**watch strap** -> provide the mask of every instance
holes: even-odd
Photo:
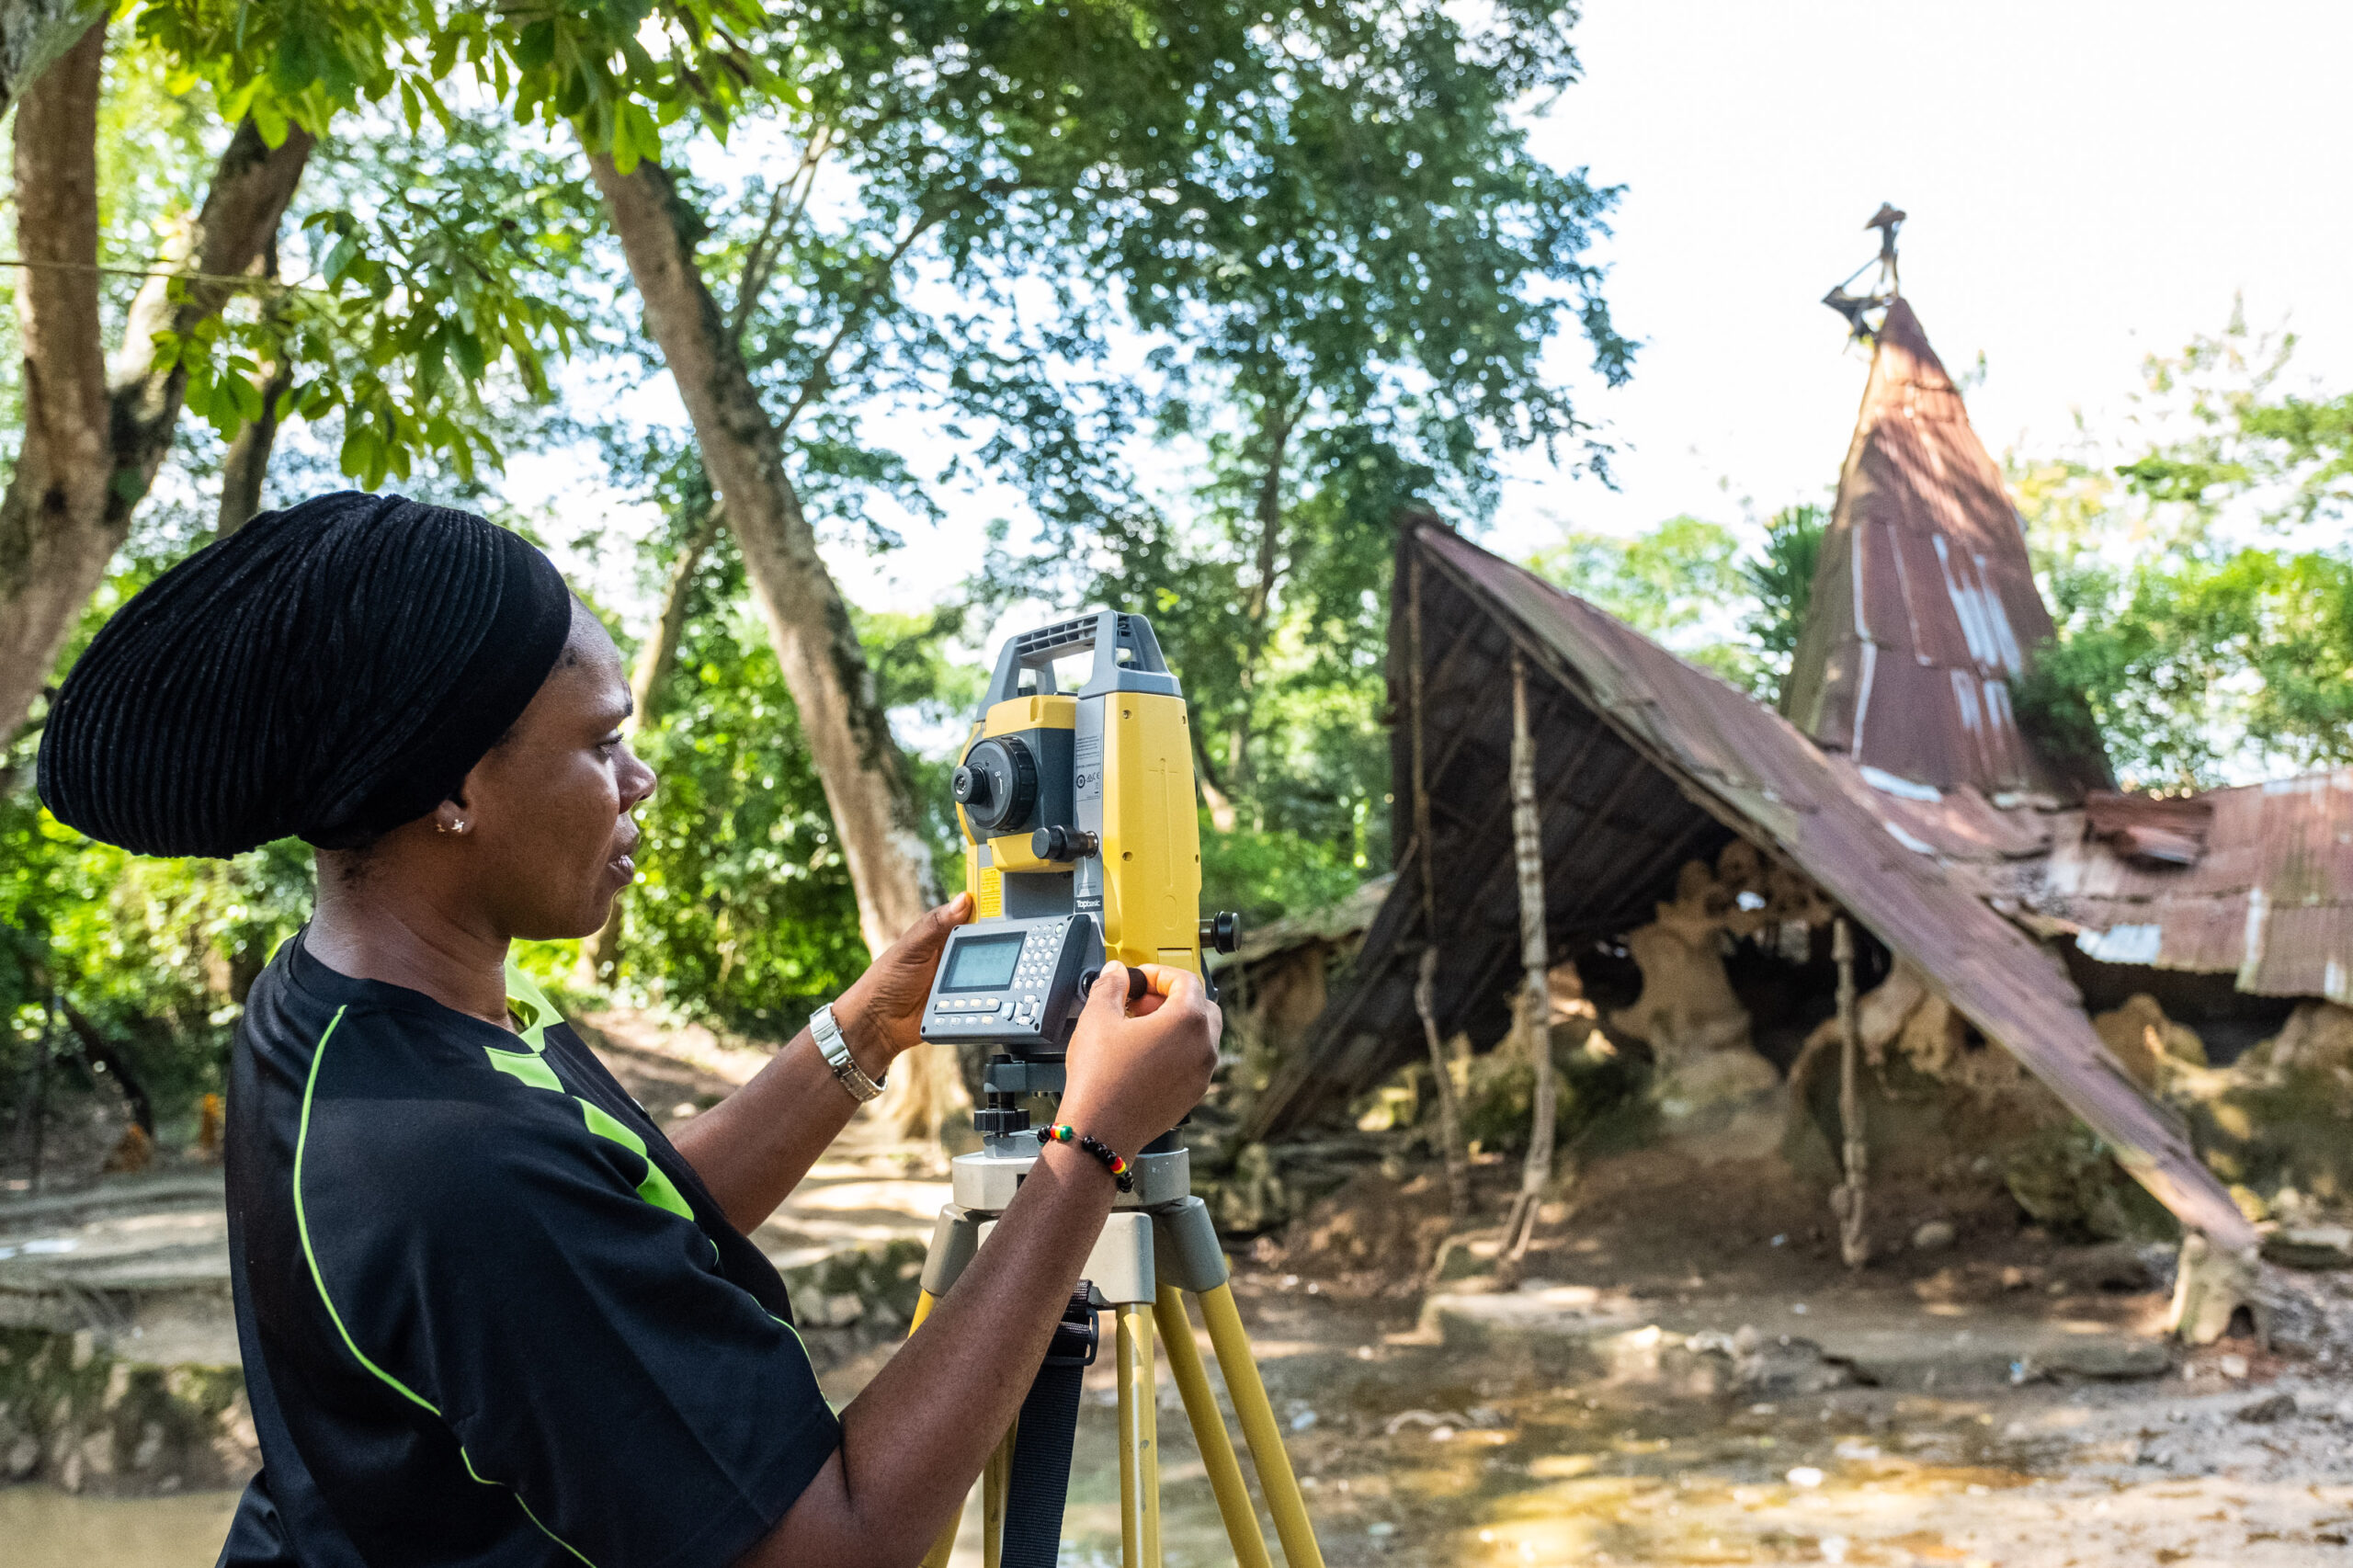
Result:
[[[837,1081],[860,1104],[870,1102],[882,1093],[883,1084],[868,1076],[855,1060],[828,1004],[813,1014],[808,1023],[813,1039]]]

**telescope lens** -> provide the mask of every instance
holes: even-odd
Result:
[[[953,778],[956,796],[976,829],[990,833],[1008,831],[1025,824],[1035,805],[1039,789],[1037,764],[1028,746],[1016,737],[994,737],[976,744]]]

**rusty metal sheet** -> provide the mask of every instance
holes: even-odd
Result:
[[[1995,863],[2016,861],[2047,855],[2053,838],[2047,814],[2029,810],[1998,810],[1975,790],[1967,786],[1942,793],[1856,764],[1848,757],[1832,756],[1833,770],[1851,775],[1854,783],[1870,792],[1867,797],[1884,820],[1948,861]]]
[[[2125,802],[2089,799],[2084,811],[2057,817],[2052,855],[2019,897],[2025,910],[2075,928],[2084,950],[2109,961],[2146,962],[2157,967],[2234,974],[2238,989],[2261,995],[2320,995],[2353,1006],[2353,768],[2338,768],[2267,783],[2206,791],[2181,801]],[[2122,834],[2167,825],[2187,835],[2203,815],[2202,843],[2193,864],[2168,864],[2142,856]]]
[[[1990,795],[2032,793],[2064,801],[2109,780],[2104,757],[2063,755],[2025,734],[2008,703],[2008,684],[2053,629],[2032,578],[2021,528],[1994,461],[1972,429],[1960,394],[1929,346],[1909,304],[1899,297],[1887,309],[1816,574],[1808,619],[1786,688],[1785,712],[1818,743],[1892,773],[1947,790],[1968,784]]]
[[[1442,1033],[1468,1027],[1482,1007],[1498,1015],[1518,949],[1505,779],[1512,650],[1529,661],[1540,730],[1538,790],[1546,835],[1547,924],[1556,939],[1625,930],[1644,921],[1685,858],[1709,857],[1736,834],[1792,862],[1915,969],[1983,1032],[2004,1045],[2105,1139],[2125,1166],[2188,1225],[2232,1247],[2252,1244],[2252,1229],[2198,1157],[2177,1117],[2150,1098],[2101,1045],[2062,965],[1927,852],[1903,840],[1854,767],[1835,764],[1787,720],[1586,603],[1428,522],[1402,532],[1391,644],[1392,693],[1404,712],[1407,574],[1423,575],[1427,724],[1435,838],[1437,930],[1425,931],[1413,835],[1408,726],[1392,732],[1400,877],[1370,930],[1351,977],[1255,1107],[1244,1136],[1259,1138],[1356,1092],[1421,1051],[1411,986],[1417,952],[1433,938],[1443,955],[1436,1011]]]

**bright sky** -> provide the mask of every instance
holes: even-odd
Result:
[[[1884,199],[1911,214],[1902,234],[1903,286],[1949,369],[1963,375],[1984,352],[1987,379],[1969,398],[1975,426],[1992,449],[2048,450],[2068,441],[2075,409],[2097,430],[2136,386],[2142,358],[2221,328],[2243,289],[2251,325],[2290,321],[2302,337],[2295,366],[2342,391],[2352,385],[2353,139],[2344,134],[2344,66],[2353,56],[2353,6],[2259,0],[2226,6],[2174,0],[1735,3],[1730,0],[1590,0],[1577,37],[1587,81],[1565,96],[1537,133],[1546,155],[1627,187],[1607,250],[1609,299],[1623,330],[1646,343],[1629,385],[1587,401],[1620,449],[1618,494],[1526,465],[1498,522],[1506,544],[1541,543],[1554,514],[1580,528],[1629,532],[1686,509],[1731,522],[1744,494],[1763,509],[1827,495],[1845,453],[1867,367],[1819,298],[1876,248],[1860,226]]]
[[[1733,523],[1746,496],[1761,510],[1827,495],[1846,449],[1866,365],[1819,297],[1875,251],[1861,224],[1885,199],[1912,214],[1902,236],[1904,288],[1956,375],[1987,360],[1971,413],[1990,448],[2048,451],[2067,442],[2078,409],[2097,430],[2114,422],[2146,356],[2222,327],[2239,290],[2257,327],[2288,319],[2303,338],[2296,366],[2338,392],[2352,386],[2353,138],[2345,134],[2343,67],[2353,56],[2353,6],[2323,3],[2081,0],[1591,0],[1577,36],[1587,74],[1535,130],[1545,155],[1627,187],[1602,259],[1618,323],[1644,345],[1627,387],[1590,392],[1583,406],[1619,448],[1618,490],[1520,461],[1491,540],[1514,554],[1547,542],[1563,525],[1628,533],[1684,510]],[[880,560],[833,551],[846,592],[873,608],[913,608],[938,598],[972,567],[986,523],[1009,499],[985,494],[953,500],[948,526],[910,530],[909,549]],[[566,488],[576,460],[566,454],[539,476],[518,464],[517,492]]]

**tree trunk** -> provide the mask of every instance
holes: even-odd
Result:
[[[225,539],[259,514],[262,493],[278,425],[276,404],[291,385],[291,367],[282,362],[273,366],[259,384],[264,405],[262,414],[241,427],[230,444],[223,464],[221,499],[216,524],[216,539]]]
[[[50,67],[67,55],[107,14],[110,7],[104,0],[13,0],[0,7],[0,114],[21,98]]]
[[[77,1008],[61,998],[60,1006],[69,1027],[76,1037],[83,1054],[94,1068],[102,1068],[111,1076],[136,1124],[151,1142],[156,1131],[152,1101],[142,1081],[97,1025]]]
[[[1202,745],[1199,730],[1194,732],[1194,747],[1199,785],[1204,801],[1210,812],[1213,828],[1219,833],[1232,833],[1236,825],[1236,810],[1232,797],[1226,793],[1206,748]]]
[[[97,221],[94,142],[101,29],[97,28],[35,85],[19,106],[16,131],[19,255],[30,262],[20,292],[28,426],[24,448],[0,506],[0,735],[11,735],[23,722],[169,449],[184,396],[185,370],[156,368],[153,338],[158,331],[187,332],[218,311],[231,291],[227,284],[188,281],[176,302],[168,278],[152,278],[135,296],[110,374],[99,342],[97,264]],[[248,120],[232,137],[199,213],[159,259],[158,268],[229,277],[246,272],[274,238],[313,142],[298,128],[274,151]],[[99,405],[89,408],[93,377]]]
[[[229,282],[187,281],[175,301],[171,278],[152,276],[134,297],[109,377],[115,471],[108,493],[108,524],[118,545],[171,445],[184,397],[186,372],[180,368],[156,369],[153,338],[158,332],[186,333],[219,312],[235,290]],[[290,128],[282,144],[272,150],[250,119],[241,123],[221,158],[202,208],[188,227],[169,243],[155,269],[162,274],[186,269],[212,279],[247,275],[272,250],[285,212],[298,185],[315,140],[299,127]]]
[[[1236,678],[1243,700],[1227,740],[1226,775],[1236,790],[1246,789],[1249,768],[1248,746],[1257,666],[1266,650],[1272,596],[1281,560],[1283,517],[1281,487],[1289,437],[1295,424],[1290,413],[1269,405],[1262,415],[1262,434],[1268,447],[1253,513],[1257,526],[1254,583],[1242,607],[1247,626],[1246,643]],[[1212,821],[1223,831],[1230,831],[1234,812],[1229,801],[1222,823],[1212,801]]]
[[[278,403],[291,389],[292,361],[282,355],[256,379],[261,403],[261,415],[241,426],[231,442],[224,460],[220,505],[216,523],[216,539],[226,539],[257,515],[279,421]],[[274,234],[258,263],[257,276],[275,280],[278,272],[277,241]]]
[[[785,469],[781,431],[763,405],[716,301],[696,266],[690,238],[703,227],[663,169],[649,159],[625,176],[601,153],[590,164],[644,305],[647,329],[660,348],[693,423],[704,460],[743,553],[755,600],[767,627],[840,838],[869,949],[879,954],[922,914],[935,896],[933,870],[905,771],[841,594],[827,570]],[[892,1073],[883,1111],[903,1129],[934,1133],[961,1095],[951,1054],[933,1045],[911,1052]]]
[[[98,222],[95,142],[105,32],[95,25],[27,91],[17,105],[14,131],[17,256],[27,264],[17,279],[25,426],[17,461],[0,506],[0,740],[14,733],[46,680],[61,645],[115,549],[105,534],[108,416],[97,271]]]
[[[689,606],[695,574],[717,536],[722,516],[716,506],[708,510],[676,558],[652,633],[640,650],[631,676],[632,710],[620,725],[624,737],[632,737],[653,720],[658,695],[663,691],[675,665]],[[628,889],[617,897],[605,925],[583,945],[578,970],[579,983],[589,987],[610,983],[617,965],[621,941],[624,910]]]
[[[1513,729],[1509,769],[1523,958],[1523,979],[1514,1008],[1516,1030],[1530,1058],[1533,1074],[1531,1133],[1524,1162],[1521,1186],[1505,1226],[1506,1266],[1515,1274],[1532,1239],[1538,1206],[1551,1177],[1555,1137],[1556,1095],[1550,1041],[1549,963],[1540,820],[1535,796],[1535,744],[1529,723],[1524,660],[1516,646],[1512,655]]]

